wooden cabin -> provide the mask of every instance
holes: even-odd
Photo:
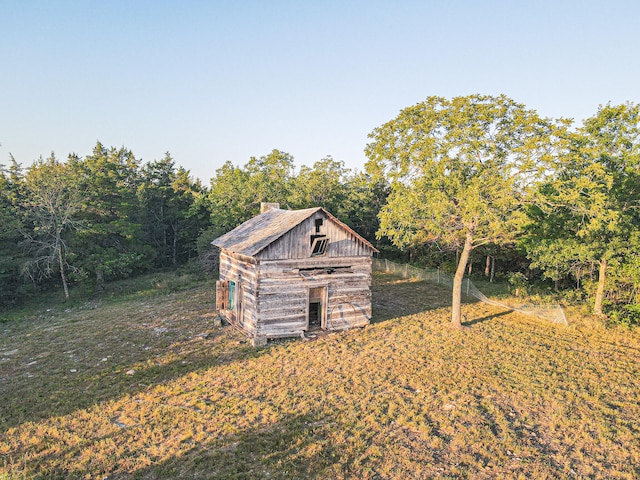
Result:
[[[321,207],[298,210],[285,210],[272,207],[211,242],[220,249],[220,279],[217,283],[216,304],[221,316],[227,321],[241,328],[258,344],[264,344],[268,338],[299,336],[314,330],[340,330],[367,325],[371,318],[371,290],[372,254],[377,251],[374,246]]]

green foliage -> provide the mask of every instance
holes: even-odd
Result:
[[[398,117],[375,129],[369,136],[373,141],[365,148],[368,157],[367,170],[375,180],[385,180],[391,184],[387,204],[381,209],[378,236],[387,236],[397,247],[404,248],[432,243],[451,250],[462,250],[455,278],[453,298],[453,323],[460,324],[460,284],[471,250],[485,244],[505,245],[513,242],[521,226],[520,209],[538,172],[544,169],[544,164],[549,161],[549,149],[560,127],[539,118],[537,114],[503,95],[498,97],[472,95],[448,100],[438,97],[430,97],[425,101],[401,111]]]
[[[21,240],[21,231],[23,227],[23,216],[20,209],[20,205],[23,199],[22,170],[12,156],[9,171],[0,164],[0,286],[0,305],[16,302],[23,290],[23,286],[20,277],[20,267],[23,261],[19,244]]]
[[[637,186],[640,182],[640,106],[631,104],[600,107],[596,115],[586,120],[577,132],[565,135],[563,147],[550,165],[549,177],[538,188],[535,205],[529,208],[528,239],[524,242],[534,267],[541,268],[546,276],[555,280],[571,275],[579,282],[584,272],[599,269],[598,287],[593,291],[595,313],[602,313],[602,304],[605,297],[606,275],[614,268],[623,268],[628,258],[623,253],[637,243],[640,225],[638,211],[640,196]]]
[[[211,214],[211,224],[213,229],[210,234],[209,242],[234,228],[241,223],[251,218],[253,212],[252,207],[255,203],[249,184],[250,175],[246,170],[235,166],[228,160],[223,166],[216,170],[216,174],[211,180],[211,185],[207,197],[207,206]]]
[[[519,272],[511,272],[507,275],[508,285],[509,283],[511,293],[517,296],[526,296],[528,288],[528,281],[526,277],[523,273]]]
[[[25,198],[23,205],[26,209],[26,220],[32,227],[30,231],[24,231],[22,244],[27,252],[28,260],[23,266],[22,270],[25,275],[36,281],[58,275],[64,288],[65,297],[69,299],[68,284],[69,272],[77,268],[68,261],[72,258],[71,239],[75,232],[84,228],[79,218],[83,200],[79,186],[74,182],[68,165],[60,162],[53,155],[45,161],[39,160],[30,167],[24,178]]]
[[[621,308],[614,310],[609,313],[609,320],[611,323],[621,325],[627,327],[635,327],[640,326],[640,304],[629,304],[621,307]]]
[[[283,205],[287,204],[290,195],[294,173],[294,158],[289,154],[279,150],[275,149],[267,155],[259,158],[252,157],[245,166],[245,170],[248,175],[248,184],[250,192],[253,197],[249,205],[252,216],[259,213],[260,202],[277,202]]]
[[[141,173],[142,179],[137,191],[137,196],[144,214],[142,222],[144,243],[154,248],[154,264],[158,267],[176,265],[192,258],[196,253],[196,240],[202,228],[207,228],[209,221],[209,213],[199,199],[204,196],[204,190],[198,182],[193,182],[189,176],[189,172],[181,167],[176,170],[174,162],[168,151],[162,160],[151,162],[143,166]]]
[[[292,182],[292,187],[288,202],[294,208],[307,208],[321,206],[341,218],[343,206],[347,191],[346,186],[349,170],[344,167],[344,163],[333,159],[329,156],[315,163],[312,167],[302,166],[298,174]]]
[[[143,243],[142,231],[143,211],[136,195],[137,189],[142,180],[139,172],[140,164],[131,151],[125,148],[106,148],[98,142],[95,147],[92,154],[83,159],[71,155],[68,162],[73,172],[75,180],[84,194],[84,199],[81,218],[85,226],[79,233],[76,240],[76,248],[83,253],[78,261],[81,267],[95,282],[97,287],[101,288],[106,273],[118,271],[125,272],[140,272],[149,268],[151,259],[150,251]],[[118,265],[118,269],[113,269],[110,265]]]

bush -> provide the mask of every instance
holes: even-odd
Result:
[[[527,278],[522,272],[516,272],[507,274],[508,282],[510,286],[511,293],[518,297],[527,295],[528,283]]]
[[[640,325],[640,304],[629,304],[612,311],[609,314],[609,321],[612,323],[625,326],[630,328]]]

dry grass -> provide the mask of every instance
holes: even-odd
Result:
[[[603,329],[589,318],[571,311],[572,326],[558,327],[482,304],[464,304],[469,328],[461,332],[449,328],[448,292],[433,285],[378,275],[374,276],[374,324],[362,330],[320,336],[316,339],[275,342],[260,350],[251,349],[240,334],[229,328],[213,329],[211,319],[214,297],[210,284],[160,297],[91,305],[0,325],[0,478],[375,478],[639,478],[640,466],[640,338],[636,332]]]

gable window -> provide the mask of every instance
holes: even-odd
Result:
[[[325,254],[329,239],[326,235],[311,235],[311,256],[321,256]]]
[[[323,224],[323,219],[321,218],[317,219],[316,218],[314,223],[315,225],[315,233],[318,234],[320,233],[320,228]]]

